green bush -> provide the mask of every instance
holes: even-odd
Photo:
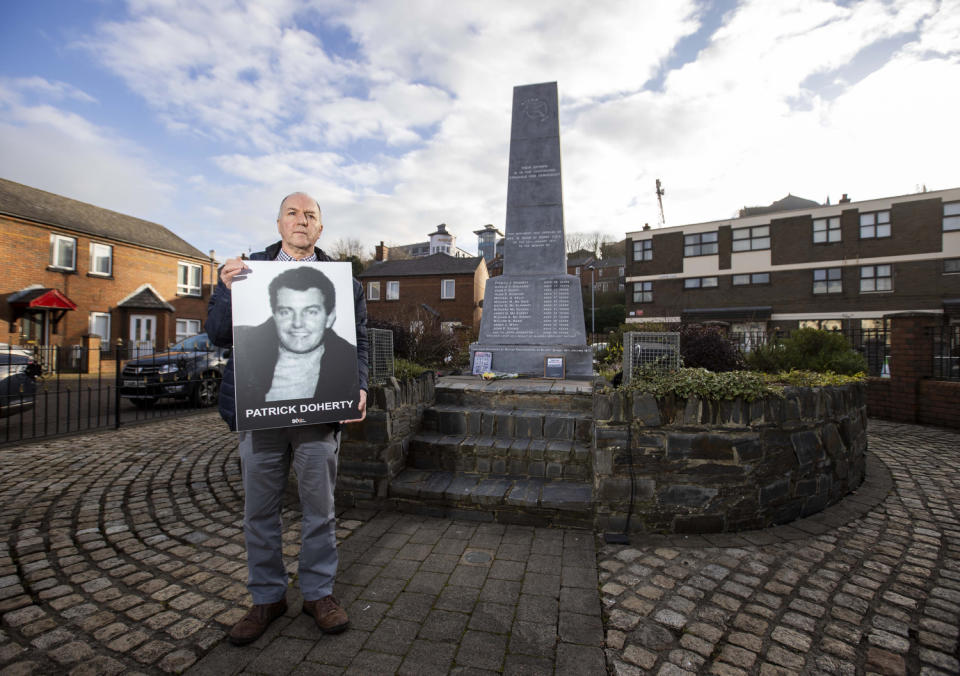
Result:
[[[703,368],[716,372],[732,371],[742,369],[743,365],[743,360],[738,349],[730,342],[719,327],[691,324],[682,326],[680,333],[680,351],[684,366],[691,368]]]
[[[401,358],[395,359],[394,372],[395,378],[400,382],[418,377],[419,376],[430,369],[405,359]]]
[[[746,357],[746,364],[750,369],[772,373],[799,370],[803,371],[828,372],[850,375],[866,372],[867,364],[864,356],[852,349],[844,336],[839,333],[809,328],[797,330],[788,337],[753,350]]]

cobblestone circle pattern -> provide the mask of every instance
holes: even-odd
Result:
[[[960,461],[960,433],[870,420],[868,480],[862,489],[821,514],[786,526],[750,533],[684,537],[632,534],[630,545],[607,545],[582,531],[503,526],[354,510],[340,514],[341,566],[337,592],[350,609],[353,628],[339,637],[319,637],[291,593],[291,611],[258,642],[241,650],[223,642],[226,631],[244,612],[248,602],[241,521],[242,495],[235,439],[214,414],[0,448],[0,674],[324,673],[707,674],[957,674],[960,627],[960,500],[955,469]],[[295,573],[300,519],[294,493],[284,514],[285,560]]]

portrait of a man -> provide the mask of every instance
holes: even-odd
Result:
[[[355,336],[352,341],[338,334],[336,326],[353,327],[354,318],[350,316],[338,323],[337,288],[330,276],[341,267],[347,268],[345,276],[349,281],[349,263],[311,263],[294,266],[267,262],[251,262],[249,278],[237,282],[234,289],[234,305],[239,315],[234,326],[235,360],[244,367],[236,370],[237,426],[240,430],[346,420],[355,416],[358,396]],[[246,325],[241,321],[263,310],[263,284],[268,279],[269,317],[257,325]],[[347,303],[346,312],[351,315],[352,304]]]

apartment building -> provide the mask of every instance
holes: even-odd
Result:
[[[734,332],[785,330],[806,326],[828,329],[878,328],[885,313],[919,311],[941,314],[945,322],[960,323],[960,188],[853,202],[845,197],[835,205],[817,205],[804,200],[782,200],[787,210],[745,209],[735,218],[627,233],[627,323],[726,322]]]

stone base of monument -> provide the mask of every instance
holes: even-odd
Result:
[[[491,354],[490,371],[501,373],[516,373],[522,376],[533,377],[546,377],[546,357],[564,357],[564,377],[568,379],[593,379],[593,352],[591,347],[586,345],[510,345],[478,342],[470,345],[471,364],[475,363],[474,359],[477,352],[487,352]]]
[[[484,382],[474,377],[453,377],[436,386],[436,403],[424,410],[421,430],[410,439],[406,468],[389,483],[390,502],[401,511],[472,520],[533,525],[593,526],[593,473],[590,450],[593,436],[592,384],[555,381],[504,380]]]

